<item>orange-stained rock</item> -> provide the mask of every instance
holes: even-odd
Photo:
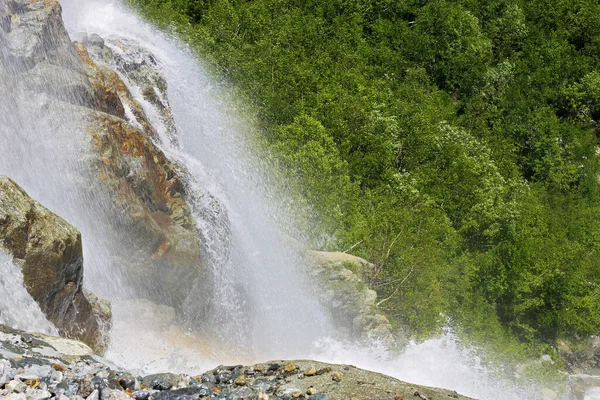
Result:
[[[155,143],[158,139],[157,133],[139,103],[133,96],[119,75],[108,67],[95,63],[82,43],[73,44],[84,66],[83,70],[90,84],[95,112],[88,117],[89,129],[93,145],[93,155],[90,159],[96,172],[98,181],[106,187],[120,215],[125,216],[126,224],[119,227],[129,232],[131,253],[136,260],[123,260],[130,266],[128,275],[134,280],[142,278],[146,281],[144,296],[154,297],[157,301],[174,306],[181,304],[200,275],[202,265],[199,239],[195,223],[186,200],[184,180],[187,173],[184,167],[168,159]],[[130,121],[126,116],[125,108],[131,111]]]

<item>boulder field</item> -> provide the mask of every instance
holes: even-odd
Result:
[[[305,360],[280,360],[246,366],[219,366],[198,376],[191,376],[167,373],[157,374],[142,377],[123,370],[97,355],[85,344],[72,340],[11,329],[0,325],[0,399],[13,400],[37,400],[48,399],[71,400],[96,400],[100,399],[121,400],[197,400],[206,398],[217,399],[247,399],[270,400],[278,399],[343,400],[439,400],[448,399],[467,400],[468,398],[451,391],[413,385],[378,373],[366,371],[349,365],[337,365]]]

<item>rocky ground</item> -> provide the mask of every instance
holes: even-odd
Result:
[[[452,391],[423,387],[405,383],[384,375],[359,369],[353,366],[328,364],[312,361],[276,361],[250,366],[221,366],[197,376],[190,376],[166,373],[146,376],[135,376],[98,356],[85,344],[73,340],[14,330],[0,325],[0,400],[43,400],[48,399],[73,400],[194,400],[206,398],[219,399],[301,399],[324,400],[348,399],[359,400],[388,399],[392,400],[411,399],[431,400],[450,399],[469,399]]]

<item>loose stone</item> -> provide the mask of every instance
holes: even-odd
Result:
[[[119,381],[120,386],[124,389],[134,389],[136,385],[136,380],[131,376],[123,376]]]
[[[86,397],[86,400],[99,400],[99,391],[96,389],[94,389],[90,395]]]
[[[247,382],[245,376],[243,375],[241,375],[235,379],[234,383],[239,386],[245,386]]]
[[[91,395],[91,393],[95,390],[94,385],[91,380],[88,376],[86,376],[80,379],[77,394],[78,395],[82,397],[86,398]]]
[[[207,383],[214,384],[217,382],[215,377],[216,376],[212,375],[204,374],[206,375],[202,375],[201,380],[202,383]]]
[[[284,367],[284,371],[288,373],[293,372],[296,368],[296,367],[293,363],[289,363]]]
[[[259,392],[257,398],[257,400],[269,400],[269,396],[265,393],[263,392]]]
[[[7,395],[6,394],[5,399],[8,400],[26,400],[26,397],[24,393],[11,393]]]
[[[150,394],[151,393],[147,390],[145,390],[141,389],[143,390],[138,390],[133,392],[131,396],[136,400],[146,400],[149,398]]]
[[[317,371],[315,367],[313,366],[312,366],[305,370],[303,374],[306,376],[313,376],[317,374]]]
[[[331,376],[333,381],[338,382],[340,382],[342,379],[342,375],[341,373],[336,371],[337,372],[333,372]]]
[[[27,385],[19,380],[11,380],[7,385],[6,383],[6,388],[9,392],[10,393],[14,392],[15,393],[22,393],[26,391],[27,387]]]
[[[50,399],[52,395],[51,394],[51,393],[45,390],[32,389],[28,389],[25,394],[27,399],[28,400],[41,400]]]

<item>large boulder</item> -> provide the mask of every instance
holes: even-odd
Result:
[[[81,71],[77,53],[72,46],[61,17],[62,8],[57,0],[7,0],[0,8],[1,34],[0,41],[0,72],[13,76],[20,75],[24,87],[33,91],[43,92],[62,100],[69,102],[88,106],[92,104],[87,80]]]
[[[25,191],[9,178],[0,175],[0,247],[12,255],[17,264],[21,265],[25,287],[47,317],[58,329],[62,335],[79,339],[87,343],[99,352],[103,352],[107,345],[108,332],[111,324],[110,306],[91,293],[82,291],[83,261],[81,235],[77,229],[29,197]]]
[[[359,257],[344,253],[336,252],[326,252],[310,251],[309,256],[309,261],[312,265],[311,272],[316,282],[320,286],[319,295],[321,302],[332,311],[332,315],[341,326],[345,325],[352,335],[360,337],[367,337],[371,339],[378,339],[385,344],[394,345],[396,340],[390,321],[384,313],[377,309],[376,305],[377,293],[366,285],[365,279],[373,267],[371,263]]]

